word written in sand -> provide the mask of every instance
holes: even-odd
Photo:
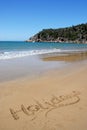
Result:
[[[47,100],[42,100],[42,102],[40,102],[37,100],[34,101],[36,102],[32,105],[29,105],[26,107],[22,104],[19,110],[15,110],[11,108],[10,107],[10,112],[12,116],[14,119],[14,120],[18,120],[20,117],[19,118],[19,113],[23,113],[31,118],[30,119],[30,120],[34,120],[39,114],[41,112],[45,112],[45,117],[47,117],[49,113],[50,112],[55,109],[66,106],[72,105],[78,103],[80,100],[80,96],[79,98],[80,93],[76,91],[71,91],[73,92],[67,95],[55,96],[53,95],[49,101]]]

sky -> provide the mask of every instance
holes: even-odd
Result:
[[[0,41],[23,41],[34,35],[43,29],[52,28],[58,28],[67,27],[83,23],[87,23],[87,0],[0,0]]]

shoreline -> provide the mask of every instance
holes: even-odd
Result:
[[[85,60],[87,60],[87,52],[80,52],[78,53],[66,53],[62,55],[60,54],[61,55],[50,56],[46,56],[42,57],[42,60],[45,61],[58,61],[71,62],[69,63],[76,62],[81,61],[81,62]]]
[[[65,43],[69,43],[82,44],[87,44],[87,40],[86,42],[74,41],[40,41],[36,40],[38,41],[26,40],[23,42],[30,42],[28,43],[33,42],[31,43],[37,42],[42,43],[40,42],[47,43],[62,43],[60,44]]]
[[[8,60],[2,60],[0,63],[0,82],[8,81],[24,77],[28,77],[29,75],[30,79],[40,77],[40,76],[45,74],[45,72],[52,70],[56,68],[56,69],[60,69],[66,66],[67,66],[68,62],[67,64],[61,61],[55,62],[57,61],[52,61],[50,65],[50,61],[46,62],[44,62],[42,58],[39,56],[28,56],[30,57],[25,57],[19,58]],[[42,55],[43,57],[45,56],[43,55]]]

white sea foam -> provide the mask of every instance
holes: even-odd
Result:
[[[81,52],[86,50],[68,50],[54,49],[44,49],[42,50],[36,50],[22,51],[12,51],[4,52],[0,52],[0,60],[11,59],[15,58],[19,58],[27,56],[36,55],[44,54],[53,53],[59,53],[60,54],[69,52],[68,53],[78,52],[76,53]]]
[[[24,57],[26,56],[37,55],[49,53],[59,52],[61,50],[59,49],[54,49],[50,50],[52,49],[48,50],[44,49],[42,50],[37,50],[23,51],[15,51],[5,52],[1,52],[0,55],[0,60],[10,59]]]

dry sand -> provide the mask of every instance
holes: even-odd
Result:
[[[0,130],[87,130],[87,64],[82,65],[84,66],[78,65],[80,66],[75,66],[69,67],[60,71],[50,72],[43,76],[39,77],[36,79],[29,80],[28,77],[21,79],[16,80],[2,83],[0,83]]]

